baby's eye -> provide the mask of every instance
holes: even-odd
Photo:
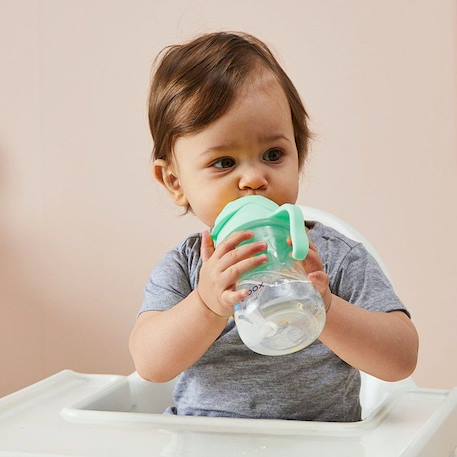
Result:
[[[267,151],[265,155],[268,156],[273,157],[271,161],[276,161],[280,159],[283,155],[283,153],[281,150],[277,149],[272,149],[268,151]]]
[[[229,157],[225,157],[225,158],[220,159],[213,163],[212,166],[217,169],[225,169],[229,168],[234,164],[234,160],[233,159]],[[269,157],[268,161],[274,162],[279,160],[283,156],[283,152],[279,149],[270,149],[272,150],[268,150],[265,154],[264,157]],[[215,165],[219,163],[223,164],[221,167],[215,166]]]
[[[222,163],[227,165],[228,162],[229,166],[231,162],[234,162],[233,159],[227,157],[218,160],[212,164],[212,166],[218,169],[224,169],[229,167],[216,167],[214,166],[218,163]]]

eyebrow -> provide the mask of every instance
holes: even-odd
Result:
[[[205,155],[212,152],[222,151],[224,150],[233,149],[238,144],[234,143],[226,143],[228,144],[224,144],[208,148],[201,153],[201,155]],[[265,143],[270,142],[276,141],[282,139],[286,140],[286,141],[290,142],[290,141],[285,135],[281,134],[275,134],[271,135],[265,135],[260,137],[260,140]]]

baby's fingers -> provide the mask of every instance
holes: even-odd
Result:
[[[265,242],[257,242],[245,245],[232,250],[227,253],[219,260],[218,267],[220,271],[224,271],[232,265],[261,252],[267,249]]]
[[[243,301],[247,296],[247,291],[245,290],[231,290],[227,289],[221,294],[221,298],[224,303],[230,306],[234,306],[239,303]]]
[[[242,242],[252,238],[255,235],[251,232],[241,231],[237,232],[228,239],[219,244],[217,248],[216,256],[221,258],[228,252],[236,248]]]
[[[231,285],[236,283],[242,275],[251,270],[263,264],[268,261],[268,255],[258,255],[243,260],[237,263],[230,266],[222,273],[221,278],[226,289]]]
[[[308,278],[317,284],[322,285],[320,284],[327,285],[328,285],[329,279],[328,281],[328,276],[325,272],[321,271],[315,271],[308,274]]]
[[[214,252],[214,244],[212,239],[209,233],[210,232],[206,230],[202,232],[201,247],[201,254],[202,262],[204,262],[210,258]]]

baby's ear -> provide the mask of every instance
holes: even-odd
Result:
[[[162,159],[156,159],[153,163],[152,172],[153,176],[160,184],[164,186],[171,195],[175,201],[177,205],[186,207],[188,202],[185,195],[179,179],[178,175],[171,164]]]

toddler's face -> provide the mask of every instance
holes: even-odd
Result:
[[[173,187],[166,185],[178,205],[183,206],[188,202],[196,216],[208,226],[212,227],[217,216],[227,203],[240,197],[255,194],[262,195],[274,201],[279,205],[296,202],[299,184],[298,153],[296,148],[289,104],[281,87],[270,73],[265,71],[244,87],[230,110],[220,118],[198,134],[177,138],[174,150],[176,164],[169,167],[169,172],[175,176]]]

